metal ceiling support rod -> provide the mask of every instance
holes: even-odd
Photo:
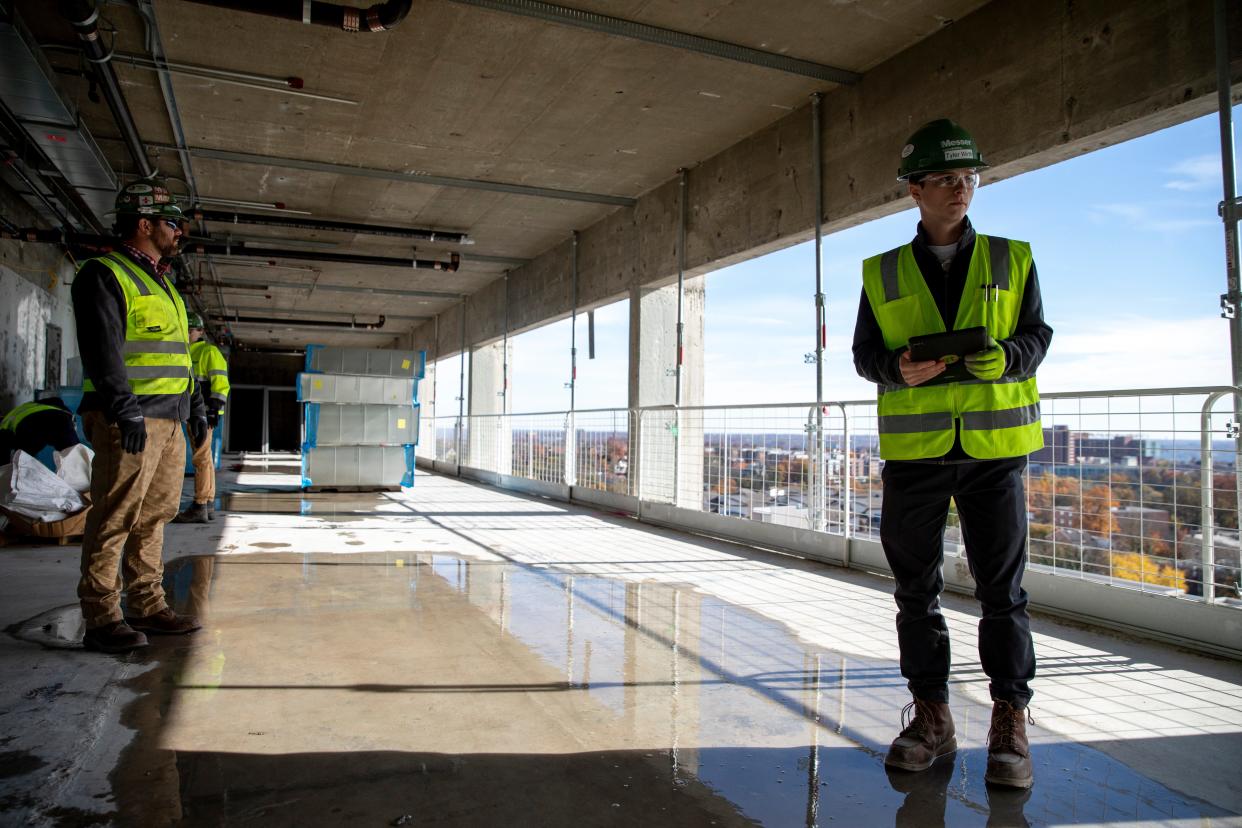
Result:
[[[815,446],[812,458],[813,498],[813,529],[823,531],[826,526],[826,494],[827,464],[824,455],[824,353],[826,342],[826,313],[823,280],[822,226],[824,206],[822,161],[822,137],[821,114],[822,93],[816,92],[811,97],[812,135],[812,171],[815,195],[815,329],[816,410],[814,439]],[[848,446],[846,451],[848,463]]]
[[[235,277],[227,281],[232,283],[262,285],[272,288],[293,288],[317,291],[349,293],[355,295],[374,295],[432,299],[459,300],[465,295],[458,292],[451,292],[373,288],[360,286],[329,285],[310,283],[275,281],[270,280],[254,281]]]
[[[1228,0],[1214,0],[1214,25],[1223,198],[1218,211],[1224,223],[1227,292],[1220,297],[1222,314],[1229,322],[1232,384],[1235,389],[1242,388],[1242,285],[1240,279],[1242,248],[1239,241],[1239,221],[1242,216],[1242,199],[1237,198],[1228,27]],[[1215,580],[1212,530],[1205,526],[1203,530],[1202,558],[1204,602],[1211,605],[1215,598]],[[1242,456],[1242,394],[1234,392],[1234,419],[1230,425],[1237,441],[1235,457]],[[1235,493],[1242,504],[1242,475],[1235,474]],[[1213,476],[1213,468],[1200,469],[1201,475]]]
[[[459,3],[501,12],[526,16],[546,21],[666,46],[841,84],[855,84],[862,78],[859,73],[835,67],[678,31],[535,0],[452,0]]]
[[[194,3],[273,17],[305,24],[326,26],[349,32],[376,32],[390,30],[399,24],[408,14],[413,0],[387,0],[365,9],[352,8],[318,0],[226,0],[189,0]]]
[[[576,407],[576,386],[577,364],[576,329],[578,294],[578,266],[579,232],[574,230],[571,237],[571,345],[570,353],[571,371],[570,381],[567,385],[570,393],[569,409],[566,417],[564,433],[564,458],[563,483],[572,489],[577,483],[576,470],[577,450]]]
[[[189,152],[195,157],[240,163],[279,167],[332,174],[427,185],[498,192],[534,197],[622,206],[635,206],[636,198],[530,186],[483,180],[432,175],[419,172],[404,172],[349,165],[203,148],[190,148]],[[168,149],[176,148],[165,144]]]
[[[325,320],[267,317],[246,317],[225,313],[214,315],[214,318],[225,321],[246,324],[258,324],[281,325],[304,327],[318,327],[345,328],[372,331],[383,328],[386,320],[385,315],[378,315],[378,323],[362,323]]]
[[[110,57],[101,40],[97,22],[100,16],[93,0],[61,0],[60,8],[62,16],[73,26],[83,44],[87,60],[92,66],[97,81],[125,141],[126,146],[135,164],[135,169],[145,178],[151,177],[155,171],[146,155],[145,149],[113,68],[110,63]]]
[[[455,273],[460,263],[460,255],[452,252],[449,263],[435,260],[412,259],[340,253],[327,253],[314,251],[247,246],[246,242],[224,243],[216,241],[207,242],[191,239],[186,246],[188,252],[271,259],[287,259],[414,269],[431,269]]]
[[[270,329],[299,329],[319,331],[323,331],[323,326],[283,320],[278,320],[274,323],[251,322],[246,320],[233,318],[223,314],[209,315],[209,317],[220,323],[225,323],[229,329],[235,324],[243,326],[252,325],[257,327],[264,326]],[[356,328],[348,328],[334,329],[333,333],[338,335],[359,336],[371,336],[382,337],[392,339],[393,331],[381,330],[369,330],[358,327]]]
[[[303,91],[301,87],[302,80],[296,77],[284,78],[250,75],[209,67],[163,61],[158,63],[142,56],[129,53],[115,52],[111,60],[139,69],[175,74],[243,87],[249,89],[334,103],[357,106],[360,101],[318,93]]]
[[[509,406],[507,393],[509,387],[508,372],[509,368],[508,353],[508,337],[510,321],[510,307],[509,274],[507,270],[504,275],[505,306],[504,321],[504,327],[502,343],[502,414],[509,414]]]
[[[682,375],[684,351],[684,318],[683,314],[684,294],[684,279],[686,263],[686,236],[688,220],[688,171],[685,167],[678,169],[679,179],[678,257],[677,299],[676,312],[676,355],[674,373],[675,380],[674,399],[673,466],[673,502],[675,506],[681,505],[681,486],[680,475],[682,416],[681,409],[683,379]]]
[[[239,314],[254,313],[261,314],[293,312],[269,307],[239,306],[233,306],[230,312]],[[303,309],[299,312],[316,316],[356,318],[359,314],[346,311],[328,311]],[[390,314],[386,313],[382,315],[389,322],[421,322],[428,321],[433,317],[427,316],[410,316]],[[316,319],[311,321],[321,321]]]
[[[352,233],[403,238],[442,243],[467,245],[473,243],[465,233],[440,231],[431,229],[411,228],[344,221],[302,218],[221,210],[205,209],[196,206],[189,211],[194,218],[208,221],[238,224]]]
[[[468,297],[463,297],[461,302],[460,325],[460,366],[459,375],[458,416],[456,432],[456,463],[458,477],[461,473],[463,443],[465,393],[464,389],[465,383],[466,345],[466,304]]]

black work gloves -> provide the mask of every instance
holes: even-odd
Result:
[[[212,411],[207,413],[206,417],[208,426],[212,429],[217,428],[220,416],[219,412]]]
[[[147,438],[144,417],[118,419],[117,424],[120,431],[122,448],[126,453],[137,454],[143,452],[145,448]]]
[[[192,416],[188,422],[188,429],[193,447],[197,449],[206,441],[208,432],[207,419],[203,416]]]

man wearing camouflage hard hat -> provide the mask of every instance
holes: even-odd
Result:
[[[177,514],[185,463],[181,424],[185,421],[196,447],[207,437],[205,406],[192,377],[186,308],[169,275],[169,260],[177,254],[182,232],[183,213],[162,181],[151,178],[126,185],[117,196],[114,231],[120,243],[114,251],[86,261],[80,266],[71,291],[85,378],[79,412],[95,453],[92,469],[92,507],[85,526],[78,593],[86,628],[84,647],[105,652],[122,652],[146,646],[146,634],[184,634],[199,628],[196,620],[169,609],[162,588],[162,542],[165,523]],[[122,586],[126,591],[124,611],[121,605]]]
[[[921,214],[914,240],[866,261],[852,353],[859,374],[877,384],[880,451],[884,463],[880,538],[894,578],[901,671],[914,698],[903,713],[903,729],[890,748],[884,764],[897,772],[925,770],[957,749],[955,730],[949,707],[950,635],[940,608],[944,532],[951,499],[956,506],[968,563],[983,610],[977,638],[982,669],[989,677],[993,705],[985,781],[1007,787],[1030,788],[1033,777],[1025,726],[1036,665],[1022,580],[1026,554],[1027,516],[1023,479],[1028,454],[1044,445],[1035,372],[1047,352],[1053,331],[1044,321],[1036,270],[1029,243],[977,233],[966,215],[986,163],[971,134],[950,119],[937,119],[918,129],[901,149],[898,175]],[[912,337],[972,329],[983,349],[931,359],[912,360],[908,345]],[[939,341],[970,339],[970,332]]]

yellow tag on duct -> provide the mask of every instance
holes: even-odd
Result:
[[[397,429],[404,429],[406,426],[406,419],[397,419]]]
[[[404,359],[401,364],[402,369],[408,369],[412,363],[409,359]]]
[[[396,567],[403,567],[404,565],[404,560],[400,558],[396,558],[395,563]]]
[[[323,385],[322,380],[317,379],[312,381],[312,387],[315,389],[322,389]]]

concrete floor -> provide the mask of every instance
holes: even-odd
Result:
[[[43,546],[0,549],[0,711],[0,823],[43,825],[805,825],[1242,825],[1242,665],[1036,617],[1040,676],[1033,705],[1036,783],[1032,792],[989,791],[982,783],[988,704],[974,649],[974,608],[950,596],[947,611],[958,656],[952,691],[962,750],[924,775],[886,775],[881,760],[907,696],[897,669],[889,583],[883,579],[638,524],[631,519],[427,475],[403,493],[301,496],[293,459],[272,458],[223,475],[222,512],[212,525],[168,527],[166,585],[176,608],[202,614],[206,628],[191,638],[158,639],[144,652],[116,658],[83,652],[74,595],[78,549]]]

